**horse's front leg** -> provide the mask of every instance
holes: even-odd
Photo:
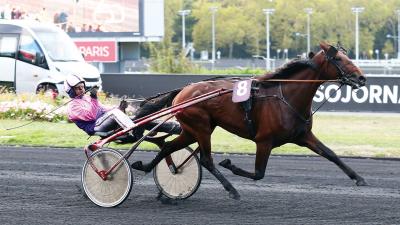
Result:
[[[267,141],[262,141],[264,142],[257,142],[256,145],[257,149],[256,152],[255,165],[255,169],[254,173],[246,171],[236,166],[231,163],[230,159],[225,159],[218,164],[232,171],[234,173],[233,174],[253,179],[254,180],[259,180],[263,178],[265,174],[267,164],[271,151],[272,147],[271,142]]]
[[[356,181],[356,185],[359,186],[366,186],[367,184],[364,179],[360,176],[352,169],[348,166],[330,149],[326,146],[319,140],[315,136],[312,132],[309,132],[308,134],[304,136],[304,138],[299,141],[298,145],[302,146],[307,147],[312,150],[312,151],[325,158],[334,163],[346,173],[351,179]]]

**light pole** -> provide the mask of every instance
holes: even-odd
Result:
[[[399,57],[400,53],[400,47],[398,44],[396,47],[396,38],[398,42],[400,40],[398,36],[394,36],[390,34],[388,34],[387,33],[386,38],[390,38],[394,39],[394,45],[395,49],[397,46],[397,58],[400,59]]]
[[[179,10],[178,12],[182,17],[182,50],[184,50],[186,45],[185,38],[185,16],[189,14],[190,12],[190,10]]]
[[[379,60],[379,51],[380,53],[379,49],[375,49],[376,59],[377,60]]]
[[[308,42],[308,34],[305,34],[297,32],[295,34],[296,37],[302,37],[307,38],[307,44]],[[307,45],[307,50],[309,47],[309,45]],[[307,55],[307,52],[309,52],[308,50],[305,54]]]
[[[285,60],[288,61],[288,50],[286,47],[284,50]]]
[[[398,33],[397,37],[398,36],[397,40],[398,42],[397,47],[398,47],[397,51],[398,49],[397,54],[397,59],[400,59],[400,37],[399,39],[400,35],[400,11],[398,8],[396,11],[398,18],[398,25],[397,30],[398,28]]]
[[[359,27],[358,18],[358,14],[362,12],[365,9],[362,7],[352,7],[351,9],[354,14],[355,12],[356,17],[355,26],[355,58],[356,56],[355,61],[358,62],[359,58]]]
[[[313,10],[311,9],[313,8],[305,8],[305,11],[307,15],[307,55],[310,51],[310,39],[311,41],[310,32],[310,15],[311,15]]]
[[[278,60],[280,55],[281,49],[278,49],[276,50],[277,52],[277,58]]]
[[[215,13],[217,12],[218,8],[219,7],[212,6],[214,7],[210,7],[210,10],[212,14],[212,64],[216,63],[215,62],[216,57],[215,56],[215,52],[216,54],[215,49]]]
[[[268,9],[263,9],[263,11],[266,15],[266,60],[267,68],[266,68],[269,72],[270,68],[270,46],[269,27],[269,17],[275,10],[276,9],[266,8]]]

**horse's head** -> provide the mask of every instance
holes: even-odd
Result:
[[[364,86],[366,81],[365,77],[361,71],[349,58],[346,53],[346,50],[339,46],[337,48],[326,43],[320,43],[321,51],[314,56],[315,60],[321,67],[322,76],[326,79],[338,79],[340,83],[348,85],[354,88],[358,88]]]

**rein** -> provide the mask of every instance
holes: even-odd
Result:
[[[278,99],[281,101],[290,108],[290,110],[294,112],[300,119],[306,123],[310,123],[310,121],[315,113],[332,97],[332,92],[329,97],[329,98],[325,99],[317,108],[317,109],[310,113],[309,118],[306,118],[297,111],[286,99],[283,93],[282,86],[281,82],[288,83],[322,83],[320,84],[327,82],[336,82],[340,83],[340,86],[336,89],[334,93],[338,93],[336,92],[343,86],[343,82],[341,82],[341,79],[327,80],[303,80],[277,79],[266,79],[268,80],[257,81],[261,83],[274,82],[279,82],[279,95],[263,96],[261,97],[273,97]],[[342,68],[339,67],[338,71],[342,74],[342,78],[344,73]],[[310,61],[310,66],[311,64],[313,69],[316,69],[316,66],[312,63]],[[330,58],[327,58],[327,63],[331,62]],[[332,63],[336,66],[334,67],[336,67],[340,66],[335,63]]]
[[[257,81],[262,83],[265,82],[285,82],[302,83],[316,83],[333,82],[339,82],[339,80],[297,80],[281,79],[267,79],[269,80]]]
[[[321,106],[318,106],[316,110],[312,113],[310,117],[311,117],[325,104],[332,96],[330,93],[329,98],[325,99],[325,100],[324,102],[319,105]],[[335,93],[339,92],[337,91],[340,90],[343,85],[342,83],[335,91],[334,93]]]
[[[330,63],[335,66],[339,74],[339,79],[331,80],[301,80],[279,79],[268,79],[260,81],[256,80],[261,83],[272,82],[279,82],[279,95],[263,96],[261,97],[273,97],[277,98],[285,104],[302,120],[307,123],[309,123],[315,113],[332,97],[332,92],[328,98],[323,101],[317,108],[315,111],[311,112],[308,119],[307,119],[296,110],[286,99],[283,93],[282,86],[281,82],[290,83],[316,83],[333,82],[337,82],[341,85],[336,89],[334,93],[337,93],[339,89],[343,86],[346,80],[348,80],[351,75],[351,72],[346,72],[339,63],[334,60],[334,57],[337,55],[338,51],[335,47],[331,46],[327,52],[325,58],[327,63]],[[309,60],[311,61],[306,62],[315,70],[318,68],[313,61]],[[345,65],[346,66],[349,64]]]

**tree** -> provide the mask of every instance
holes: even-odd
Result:
[[[192,24],[187,26],[187,34],[193,38],[196,50],[211,50],[211,14],[209,8],[216,5],[218,9],[216,16],[216,37],[217,47],[224,56],[232,57],[236,50],[248,55],[259,55],[265,52],[266,41],[265,26],[265,15],[262,11],[263,8],[274,8],[275,12],[270,18],[270,30],[271,54],[277,49],[290,49],[291,57],[305,51],[308,43],[304,37],[294,35],[296,32],[306,34],[307,15],[303,9],[312,7],[311,22],[311,50],[319,50],[319,42],[325,40],[332,44],[339,42],[347,48],[350,56],[354,58],[355,40],[355,14],[351,11],[352,7],[359,6],[364,7],[364,11],[359,14],[359,44],[360,52],[368,52],[376,48],[382,50],[386,45],[386,32],[397,37],[397,16],[395,12],[396,7],[399,7],[398,0],[388,0],[383,3],[381,0],[296,0],[276,0],[272,1],[258,0],[220,0],[216,1],[202,0],[185,1],[181,0],[167,0],[166,5],[166,32],[171,32],[166,34],[165,38],[170,40],[175,35],[174,42],[181,41],[178,34],[181,30],[178,10],[184,8],[193,10],[190,15]]]

